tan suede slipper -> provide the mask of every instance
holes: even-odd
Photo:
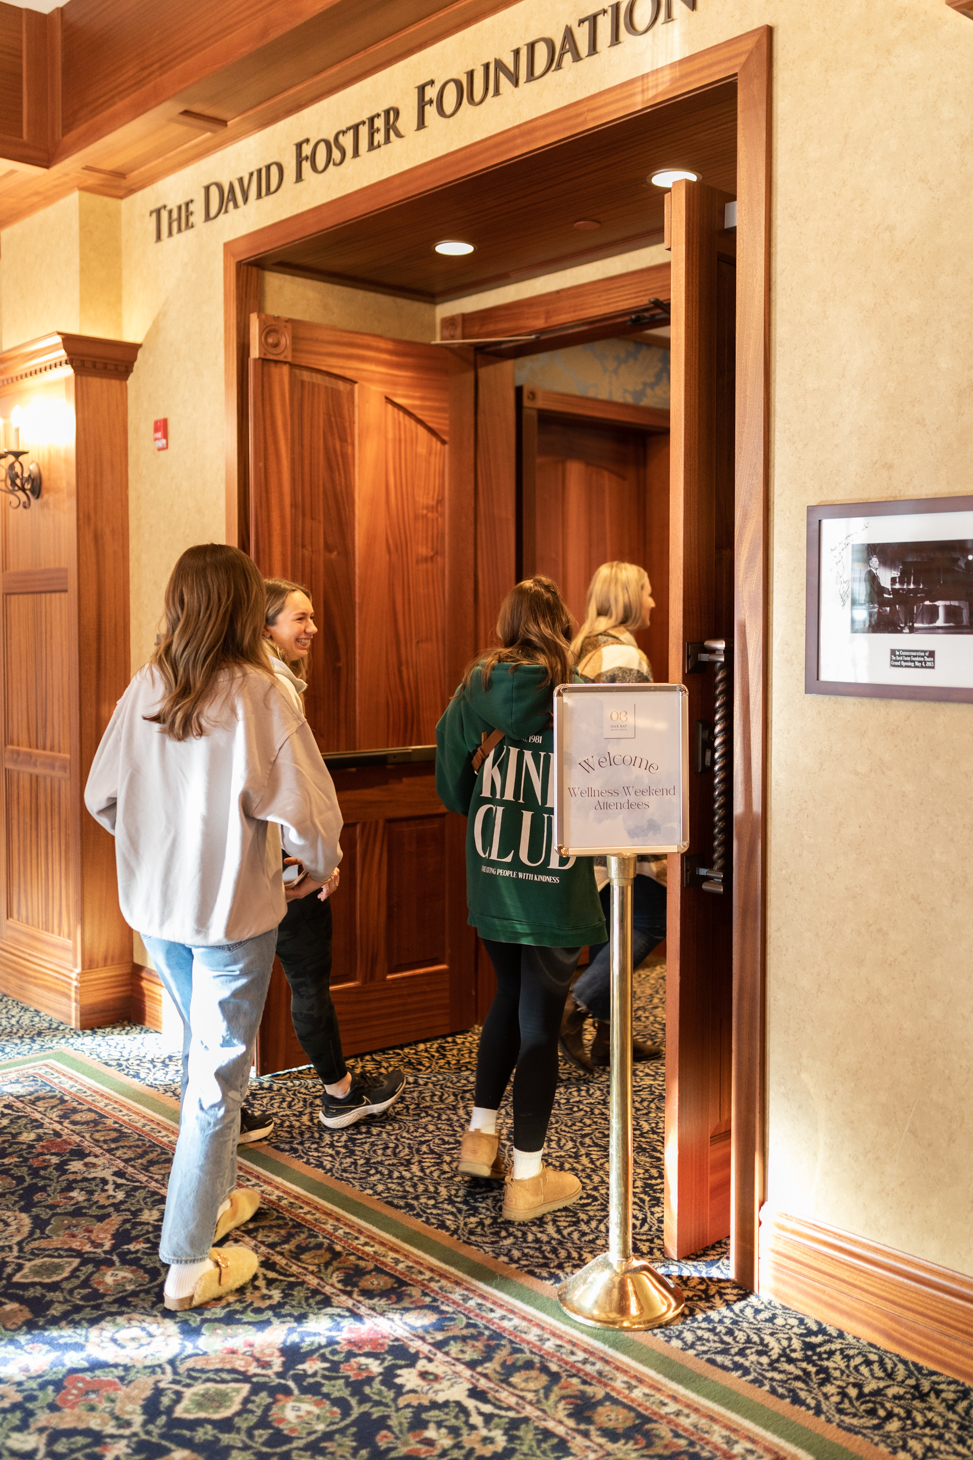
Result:
[[[191,1295],[179,1299],[164,1294],[164,1308],[174,1311],[181,1311],[199,1306],[240,1287],[252,1279],[258,1269],[258,1257],[250,1249],[242,1246],[233,1245],[220,1248],[211,1248],[209,1256],[214,1265],[199,1278]]]
[[[229,1194],[230,1206],[218,1219],[213,1241],[218,1241],[230,1231],[240,1226],[252,1217],[260,1205],[259,1194],[253,1188],[236,1188]]]

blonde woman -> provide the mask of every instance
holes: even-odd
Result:
[[[655,605],[647,572],[637,565],[618,561],[605,563],[596,570],[588,590],[584,623],[572,644],[582,679],[599,683],[645,683],[654,680],[650,663],[635,641],[634,633],[649,626],[651,611]],[[610,1002],[610,952],[608,943],[589,947],[590,963],[576,982],[566,1004],[560,1032],[561,1047],[572,1061],[586,1071],[609,1064]],[[633,966],[637,966],[666,936],[666,858],[639,861],[633,891]],[[607,866],[595,864],[595,874],[606,919],[611,908]],[[662,1054],[661,1047],[633,1040],[633,1057],[640,1062]],[[584,1045],[584,1025],[590,1017],[595,1020],[595,1035],[589,1052]]]
[[[406,1079],[404,1071],[396,1067],[369,1078],[348,1069],[343,1056],[339,1025],[330,992],[332,960],[332,911],[329,899],[339,884],[338,869],[324,885],[303,876],[288,892],[288,908],[278,930],[276,953],[291,989],[291,1017],[297,1039],[322,1082],[324,1093],[319,1119],[327,1129],[340,1129],[388,1110],[401,1093]],[[304,585],[278,578],[266,580],[265,645],[279,688],[304,720],[303,696],[307,686],[308,658],[317,629],[312,602]],[[273,1122],[253,1116],[257,1128],[266,1136]],[[284,861],[299,871],[292,857]]]
[[[262,577],[250,558],[233,546],[204,543],[181,555],[165,590],[165,630],[150,662],[136,674],[118,704],[94,758],[85,791],[86,808],[115,838],[120,907],[125,918],[140,934],[184,1024],[183,1077],[180,1127],[167,1190],[159,1257],[168,1265],[163,1304],[177,1310],[194,1307],[247,1282],[257,1269],[257,1256],[249,1247],[212,1245],[252,1216],[259,1202],[252,1188],[234,1189],[241,1110],[285,904],[280,847],[301,861],[313,880],[323,885],[338,867],[341,818],[333,786],[306,722],[278,692],[264,646],[265,595]]]

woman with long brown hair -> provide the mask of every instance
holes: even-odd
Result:
[[[234,1189],[240,1116],[285,904],[280,848],[301,861],[313,879],[324,884],[338,865],[341,819],[332,784],[308,727],[279,691],[264,648],[265,591],[262,576],[249,558],[234,547],[207,543],[187,550],[177,562],[165,591],[165,630],[150,662],[137,673],[119,702],[92,763],[84,797],[89,812],[115,836],[120,906],[128,923],[139,932],[184,1024],[184,1052],[180,1127],[167,1193],[159,1257],[167,1264],[165,1307],[191,1308],[251,1279],[257,1256],[244,1246],[215,1247],[214,1242],[252,1216],[258,1203],[252,1188]]]
[[[570,617],[554,582],[536,576],[520,583],[503,599],[497,629],[502,645],[479,656],[471,665],[437,727],[436,791],[449,808],[467,816],[467,877],[469,920],[477,929],[496,972],[497,992],[480,1034],[472,1117],[461,1143],[459,1171],[505,1181],[503,1216],[527,1221],[578,1199],[582,1185],[575,1175],[545,1167],[542,1157],[558,1076],[558,1032],[566,996],[583,944],[605,941],[606,931],[589,859],[561,859],[553,840],[553,694],[556,686],[571,679]],[[499,1153],[498,1108],[513,1073],[513,1165],[508,1176]]]

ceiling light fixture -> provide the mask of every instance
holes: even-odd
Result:
[[[455,240],[444,240],[439,242],[434,246],[437,253],[448,256],[461,256],[471,254],[474,250],[474,246],[466,242]]]
[[[699,181],[701,175],[697,172],[691,170],[674,168],[655,171],[648,180],[657,187],[668,189],[678,180]]]
[[[576,230],[583,231],[593,231],[601,227],[600,221],[591,219],[581,219],[574,222],[573,226]]]

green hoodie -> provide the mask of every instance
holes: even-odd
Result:
[[[448,808],[467,816],[467,876],[469,921],[485,939],[551,947],[572,947],[608,941],[591,859],[562,859],[553,843],[553,734],[551,729],[552,693],[543,665],[495,665],[489,688],[484,688],[477,668],[467,689],[458,689],[437,726],[436,786],[440,798]],[[482,733],[501,729],[505,737],[484,760],[478,773],[473,772],[469,756],[480,744]]]

